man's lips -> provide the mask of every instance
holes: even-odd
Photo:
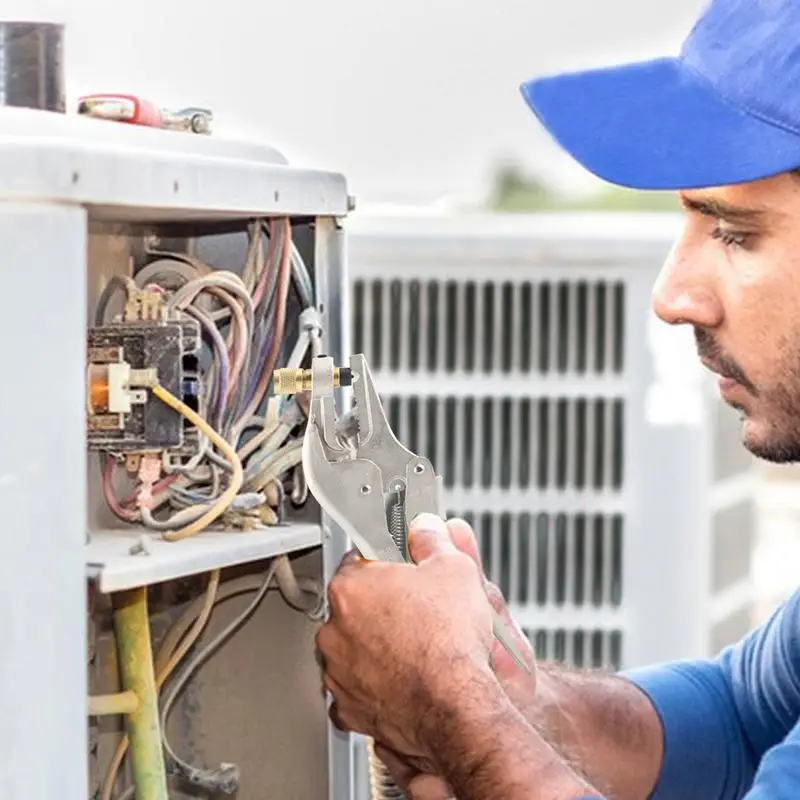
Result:
[[[731,375],[707,359],[701,357],[700,360],[704,367],[721,379],[733,383],[739,383]]]
[[[737,379],[732,377],[727,370],[722,369],[709,360],[704,358],[700,358],[701,363],[712,373],[718,377],[718,390],[722,399],[732,404],[742,393],[748,391]]]

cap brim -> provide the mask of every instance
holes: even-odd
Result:
[[[705,79],[676,58],[658,60],[533,80],[520,87],[527,103],[554,139],[584,167],[607,182],[638,189],[677,190],[739,184],[771,176],[800,167],[800,136],[747,113],[726,102]]]

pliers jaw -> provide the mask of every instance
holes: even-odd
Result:
[[[361,353],[350,357],[350,376],[352,381],[354,408],[349,414],[354,423],[351,437],[344,436],[341,421],[337,417],[334,402],[334,391],[336,387],[334,361],[328,356],[319,356],[312,362],[310,415],[304,441],[303,460],[305,474],[310,490],[330,516],[345,530],[365,557],[396,561],[406,561],[404,534],[412,520],[424,511],[441,515],[441,481],[428,460],[411,452],[398,441],[389,424],[365,358]],[[390,519],[399,506],[403,513],[397,530],[390,530]],[[403,532],[403,542],[397,532],[401,527]]]

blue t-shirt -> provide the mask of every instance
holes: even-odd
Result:
[[[800,800],[800,590],[762,626],[712,660],[678,662],[622,673],[649,696],[661,718],[664,731],[664,758],[657,786],[650,800]]]

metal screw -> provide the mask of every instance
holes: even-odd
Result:
[[[361,486],[361,494],[364,495],[368,495],[371,491],[371,486],[366,484]]]
[[[142,534],[139,537],[137,542],[130,547],[129,554],[133,556],[138,555],[151,555],[153,548],[152,541],[149,536]]]

